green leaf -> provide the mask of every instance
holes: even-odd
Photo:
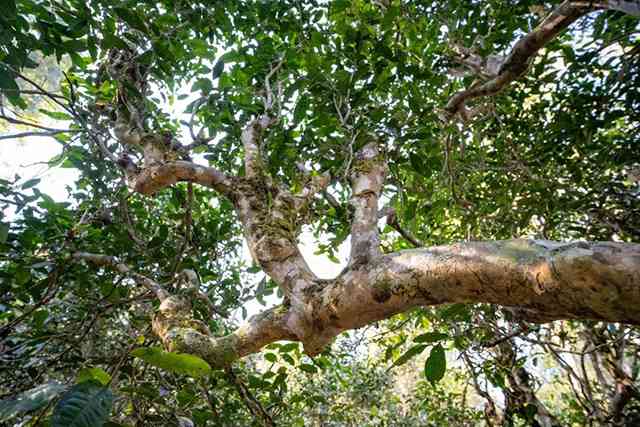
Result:
[[[294,111],[294,121],[295,123],[299,123],[306,115],[307,110],[309,104],[308,97],[301,97],[303,98],[299,99]]]
[[[212,84],[210,79],[204,78],[199,78],[193,85],[191,89],[192,92],[199,90],[206,94],[210,93],[211,92],[213,88]]]
[[[19,88],[15,81],[15,77],[14,73],[7,69],[0,67],[0,92],[4,92],[4,93],[11,102],[12,104],[17,105],[23,104],[24,102],[20,97],[20,93]]]
[[[290,342],[292,343],[283,344],[279,349],[279,350],[281,353],[285,353],[293,351],[297,349],[298,349],[299,346],[297,342]]]
[[[3,68],[0,68],[0,89],[9,89],[9,90],[17,93],[18,89],[19,89],[15,81],[14,76],[12,72]]]
[[[36,328],[41,329],[44,325],[45,321],[49,318],[49,314],[48,310],[42,309],[34,312],[33,317],[33,322]]]
[[[54,119],[59,120],[64,120],[68,121],[73,120],[73,117],[68,114],[62,112],[50,111],[43,109],[39,109],[39,113],[40,112]]]
[[[41,179],[37,178],[33,178],[25,182],[22,186],[22,190],[25,190],[33,187],[40,183]]]
[[[127,49],[128,47],[127,43],[123,40],[116,36],[112,34],[103,34],[102,46],[104,50],[109,49],[115,47],[122,49]]]
[[[416,337],[415,337],[413,341],[417,343],[431,343],[443,340],[448,338],[448,335],[446,334],[435,332],[431,332],[423,334],[422,334]]]
[[[9,224],[4,223],[0,222],[0,243],[4,243],[7,241],[9,229]]]
[[[413,357],[422,353],[428,345],[417,345],[412,347],[397,359],[393,363],[392,367],[396,366],[400,366],[404,364]]]
[[[76,383],[82,383],[88,381],[96,381],[104,386],[105,386],[111,381],[111,376],[101,368],[95,367],[93,368],[85,368],[80,371],[77,378]]]
[[[434,384],[442,379],[445,373],[446,369],[446,360],[444,348],[439,344],[438,344],[432,348],[430,354],[425,363],[425,376],[428,381]]]
[[[277,358],[276,354],[272,353],[266,353],[264,356],[266,360],[272,363],[276,362]]]
[[[299,367],[300,369],[307,373],[313,374],[317,372],[317,368],[314,365],[310,364],[303,363],[299,365]]]
[[[52,381],[24,392],[15,399],[8,399],[0,401],[0,423],[14,418],[19,414],[32,411],[40,408],[46,405],[54,398],[64,391],[66,387],[58,382]]]
[[[12,19],[16,17],[17,11],[16,4],[15,0],[6,0],[3,5],[4,11],[6,18]]]
[[[428,176],[427,169],[424,163],[424,161],[423,157],[415,153],[410,153],[409,156],[410,164],[412,169],[417,173],[424,176]]]
[[[89,427],[102,426],[110,415],[113,399],[113,395],[110,389],[104,387],[98,383],[91,381],[75,385],[66,393],[55,407],[51,422],[52,427]]]
[[[462,315],[467,313],[467,306],[464,304],[453,304],[443,310],[441,316],[442,319],[451,319]]]
[[[167,352],[158,347],[148,347],[144,348],[137,348],[131,352],[132,355],[141,359],[148,363],[161,369],[176,373],[183,374],[196,378],[208,375],[211,371],[210,365],[202,359],[196,356],[188,354]]]
[[[130,9],[121,7],[114,8],[114,10],[117,15],[129,25],[133,28],[143,32],[147,34],[148,30],[145,24],[135,11]]]
[[[217,79],[222,73],[224,69],[224,62],[222,58],[220,58],[216,63],[212,71],[212,79]]]
[[[291,365],[295,365],[295,361],[294,360],[290,355],[285,353],[285,354],[282,355],[282,359],[284,360]]]

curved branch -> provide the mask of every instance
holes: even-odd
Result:
[[[402,237],[410,243],[416,248],[423,247],[424,245],[421,241],[410,232],[402,227],[397,217],[395,210],[391,208],[387,213],[386,218],[387,225],[388,225],[397,231],[400,235]]]
[[[41,137],[54,137],[62,133],[74,133],[81,132],[81,130],[70,129],[66,130],[61,129],[59,130],[46,131],[38,132],[23,132],[14,134],[4,135],[0,135],[0,140],[21,138],[34,136]]]
[[[216,338],[210,336],[207,326],[193,319],[189,300],[179,296],[164,297],[153,322],[153,329],[169,350],[195,354],[206,360],[214,367],[224,367],[241,357],[258,351],[264,346],[278,340],[301,340],[308,355],[318,354],[339,333],[375,322],[418,306],[437,305],[448,303],[487,303],[510,307],[525,320],[543,322],[564,319],[593,319],[640,325],[640,245],[627,243],[591,242],[564,243],[533,240],[510,240],[493,242],[471,242],[445,246],[401,251],[376,258],[366,268],[348,269],[335,280],[321,281],[294,294],[289,305],[281,305],[254,316],[243,326],[227,336]],[[124,273],[130,273],[113,258],[90,254],[75,256],[101,265],[109,265]]]
[[[250,122],[242,131],[241,138],[244,150],[245,176],[250,179],[259,178],[263,177],[264,173],[264,166],[261,153],[261,147],[262,133],[272,124],[272,120],[266,113]]]
[[[84,252],[75,252],[72,257],[77,260],[83,260],[94,264],[98,266],[108,267],[122,274],[130,277],[135,280],[135,282],[145,287],[154,293],[161,302],[169,297],[169,295],[165,289],[159,284],[151,279],[134,271],[127,265],[120,262],[116,257],[107,255]]]
[[[339,332],[364,326],[418,306],[452,303],[486,303],[512,307],[518,315],[529,321],[542,322],[563,319],[598,319],[614,322],[640,324],[640,245],[623,243],[581,242],[566,244],[556,242],[527,240],[512,240],[493,242],[472,242],[440,247],[401,251],[378,258],[365,269],[349,270],[309,298],[306,304],[313,309],[306,315],[313,320],[314,333],[295,331],[298,336],[308,337],[304,343],[306,352],[316,354]]]
[[[514,46],[492,79],[457,93],[451,98],[445,107],[446,112],[451,118],[459,112],[465,120],[471,117],[465,105],[467,101],[477,98],[491,96],[497,94],[509,84],[525,74],[533,57],[547,44],[579,18],[598,9],[608,9],[617,10],[635,16],[640,16],[640,6],[634,2],[611,0],[598,2],[586,1],[565,1],[553,10],[542,22],[539,26],[519,40]]]
[[[134,185],[135,191],[147,195],[151,195],[162,189],[170,186],[180,181],[185,182],[193,182],[214,189],[223,194],[228,196],[234,193],[232,179],[213,167],[203,166],[187,161],[178,160],[165,163],[155,166],[144,168],[141,173],[134,177]]]
[[[161,339],[169,351],[188,353],[196,355],[207,361],[213,368],[222,368],[226,367],[239,358],[257,352],[267,344],[280,340],[293,340],[297,338],[287,327],[288,310],[282,306],[277,306],[252,317],[246,323],[230,334],[222,337],[210,337],[207,327],[192,319],[191,307],[188,301],[177,296],[172,296],[163,301],[153,321],[153,330]]]

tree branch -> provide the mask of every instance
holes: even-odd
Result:
[[[603,1],[572,1],[572,4],[576,6],[589,7],[614,10],[628,14],[636,17],[640,16],[640,3],[636,0],[637,1],[614,0],[605,0]]]
[[[188,161],[177,160],[142,169],[141,173],[134,177],[134,190],[142,194],[149,195],[153,194],[162,189],[170,186],[180,181],[187,182],[193,182],[214,189],[224,195],[231,196],[234,192],[233,180],[220,171],[212,167],[198,165]]]
[[[241,139],[244,149],[245,176],[249,179],[253,179],[257,177],[264,177],[264,166],[261,151],[261,147],[262,133],[272,124],[272,120],[266,113],[250,122],[244,129],[241,135]]]
[[[269,427],[277,425],[258,400],[250,391],[247,387],[236,375],[231,367],[230,367],[225,370],[228,379],[236,389],[243,402],[252,415],[264,426]]]
[[[406,240],[410,243],[416,248],[423,247],[424,243],[417,238],[410,232],[402,227],[398,220],[396,213],[394,209],[390,208],[390,209],[386,216],[387,218],[386,220],[388,225],[394,229]]]
[[[383,187],[387,169],[384,159],[378,148],[377,141],[369,143],[356,153],[356,158],[351,170],[351,177],[352,196],[350,202],[354,209],[351,228],[351,250],[349,262],[349,266],[353,267],[367,263],[381,254],[379,236],[377,227],[378,215],[378,200]]]
[[[0,140],[21,138],[26,137],[34,136],[43,137],[54,137],[59,134],[64,133],[72,133],[81,132],[81,130],[51,130],[53,131],[31,132],[25,132],[0,136]]]
[[[165,289],[159,284],[151,279],[138,273],[133,271],[130,267],[125,264],[120,262],[116,257],[107,255],[84,252],[76,252],[72,255],[74,259],[86,261],[98,266],[108,267],[122,274],[130,277],[138,283],[154,293],[161,302],[170,296]]]
[[[244,324],[231,334],[221,337],[211,337],[205,324],[192,319],[191,304],[185,299],[178,296],[171,296],[163,301],[153,321],[153,330],[161,339],[168,351],[188,353],[196,355],[207,361],[213,368],[222,368],[226,367],[239,358],[257,352],[267,344],[280,340],[295,340],[296,336],[290,331],[287,325],[289,314],[286,308],[282,306],[277,306],[252,317]]]
[[[539,26],[519,40],[514,46],[499,68],[496,76],[485,82],[456,93],[449,101],[445,107],[445,111],[450,118],[460,113],[466,121],[469,115],[465,105],[467,101],[477,98],[495,95],[516,79],[520,78],[527,70],[530,62],[537,52],[583,15],[595,10],[591,2],[580,2],[564,1],[545,18]]]
[[[312,309],[308,317],[313,319],[314,333],[307,333],[308,339],[303,342],[308,353],[316,354],[335,336],[345,330],[357,328],[418,306],[452,303],[487,303],[511,307],[525,320],[541,323],[561,319],[593,319],[636,324],[640,322],[640,245],[620,243],[594,243],[580,242],[569,244],[546,241],[511,240],[494,242],[470,242],[447,246],[402,251],[382,256],[370,264],[367,269],[349,270],[308,298],[307,303]],[[295,330],[297,336],[306,336],[302,332]]]
[[[290,302],[254,316],[243,326],[231,334],[220,338],[211,337],[206,326],[192,319],[191,306],[188,300],[179,296],[161,296],[162,303],[153,323],[154,330],[169,350],[197,354],[215,367],[222,367],[277,340],[301,340],[308,355],[316,355],[342,331],[361,327],[415,307],[451,303],[489,303],[513,308],[525,320],[541,323],[561,319],[593,319],[634,324],[640,324],[640,244],[591,242],[562,243],[536,240],[510,240],[493,242],[471,242],[445,246],[401,251],[376,258],[364,268],[348,268],[334,280],[309,282],[314,284],[292,293]],[[144,283],[148,282],[112,257],[77,252],[74,257],[113,268]]]

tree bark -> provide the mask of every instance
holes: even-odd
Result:
[[[342,331],[357,328],[418,306],[436,305],[448,303],[489,303],[510,307],[527,321],[542,322],[563,319],[594,319],[640,325],[640,244],[591,242],[565,243],[534,240],[510,240],[492,242],[474,242],[397,252],[379,257],[364,268],[349,269],[333,280],[316,280],[286,306],[279,306],[257,316],[233,334],[222,338],[198,337],[187,328],[170,336],[164,334],[165,343],[172,349],[199,355],[215,366],[225,365],[272,342],[284,339],[301,341],[307,354],[316,355]]]

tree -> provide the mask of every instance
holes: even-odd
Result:
[[[268,424],[270,418],[233,377],[230,364],[279,340],[301,341],[306,355],[319,356],[341,332],[365,326],[417,307],[478,303],[504,307],[506,321],[544,323],[564,318],[640,324],[640,245],[633,243],[640,235],[638,120],[638,3],[629,1],[565,2],[554,4],[488,2],[250,2],[198,3],[175,1],[117,3],[97,1],[64,1],[48,7],[32,1],[10,1],[1,31],[0,84],[4,99],[0,118],[28,126],[62,144],[62,154],[51,162],[79,169],[82,175],[67,204],[57,203],[32,187],[38,183],[2,181],[3,202],[17,212],[1,223],[4,336],[11,336],[25,322],[69,322],[77,316],[87,332],[72,339],[78,345],[104,317],[116,322],[109,309],[126,313],[132,333],[141,336],[152,315],[152,330],[167,351],[194,355],[228,374],[254,415]],[[257,296],[277,288],[283,301],[230,332],[224,319],[255,292],[241,284],[240,235],[246,240],[256,271],[265,272]],[[323,280],[313,272],[298,249],[299,237],[304,227],[331,238],[319,248],[329,257],[348,238],[351,254],[341,275]],[[72,60],[58,93],[43,87],[24,71],[35,66],[33,53]],[[522,367],[509,377],[517,408],[534,405],[543,425],[556,421],[531,393]],[[48,98],[52,107],[40,112],[69,126],[52,129],[23,119],[21,111],[32,94]],[[504,341],[495,354],[502,364],[517,364],[512,342]],[[161,366],[166,355],[156,349],[134,353]],[[199,359],[180,360],[193,375]],[[88,319],[87,308],[96,302],[103,309]],[[16,341],[6,345],[15,352]]]

